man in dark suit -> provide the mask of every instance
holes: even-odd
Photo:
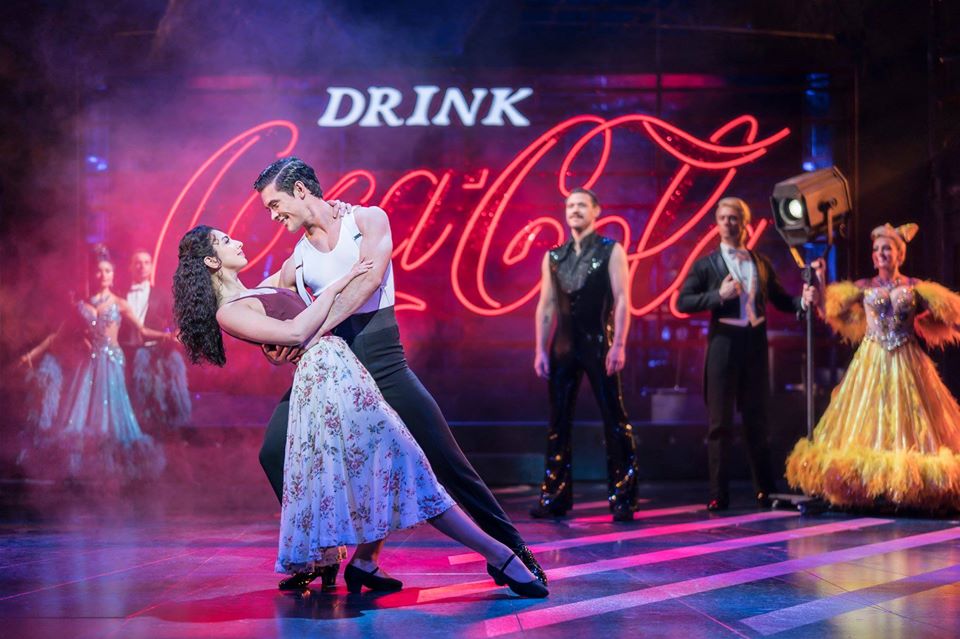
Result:
[[[190,419],[191,403],[187,386],[185,361],[172,340],[144,340],[136,327],[125,321],[121,325],[118,340],[125,354],[128,387],[135,412],[142,425],[155,434],[164,433],[163,429],[186,424]],[[134,314],[143,325],[150,329],[169,332],[173,330],[172,298],[165,290],[152,286],[153,264],[151,254],[145,250],[136,250],[131,258],[130,269],[132,285],[125,296]]]
[[[746,445],[756,497],[761,506],[769,506],[769,495],[776,483],[767,442],[767,416],[770,393],[768,378],[768,355],[765,317],[767,301],[780,311],[793,312],[813,305],[816,293],[814,286],[805,285],[801,297],[790,296],[783,288],[769,260],[745,247],[746,228],[751,218],[749,206],[739,198],[727,197],[719,200],[716,211],[716,223],[721,242],[717,250],[694,263],[679,292],[677,309],[685,313],[711,311],[704,379],[704,392],[708,410],[708,453],[710,492],[709,510],[725,510],[729,504],[727,459],[735,407],[741,411]]]

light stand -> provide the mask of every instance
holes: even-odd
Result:
[[[805,330],[805,349],[806,347],[804,390],[805,396],[806,434],[807,440],[812,441],[816,414],[814,377],[815,373],[814,358],[814,309],[810,307],[797,311],[797,317],[804,320]],[[827,504],[818,498],[796,493],[775,493],[770,495],[772,508],[794,507],[804,514],[816,514],[827,509]],[[802,279],[805,284],[810,285],[815,283],[815,276],[811,262],[805,260],[796,247],[791,246],[790,251],[796,262],[802,269]],[[821,258],[827,260],[833,243],[832,229],[830,229],[826,248]]]
[[[826,260],[834,243],[835,235],[835,220],[841,220],[850,213],[848,184],[838,169],[834,167],[795,177],[776,185],[771,201],[774,216],[778,231],[790,247],[790,251],[802,273],[804,284],[814,284],[815,280],[812,264],[801,255],[798,246],[825,234],[826,248],[821,258]],[[815,423],[814,344],[813,307],[798,311],[798,319],[804,318],[806,350],[804,387],[806,408],[806,435],[808,440],[812,441]],[[827,510],[828,504],[820,499],[801,494],[777,493],[769,496],[773,507],[793,507],[805,514],[815,514]]]

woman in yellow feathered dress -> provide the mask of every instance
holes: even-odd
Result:
[[[872,230],[873,262],[878,274],[873,279],[839,282],[827,287],[822,311],[827,323],[846,341],[860,344],[811,439],[798,442],[788,459],[786,476],[791,486],[841,507],[862,507],[886,503],[899,507],[938,511],[960,509],[960,407],[940,379],[934,365],[916,339],[920,337],[931,348],[960,342],[960,296],[936,283],[914,279],[900,273],[908,242],[916,235],[917,225],[909,224],[895,228],[888,224]]]

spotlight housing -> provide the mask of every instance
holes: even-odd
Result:
[[[771,199],[771,207],[777,230],[786,243],[792,247],[800,246],[825,235],[828,243],[832,245],[834,230],[852,210],[848,182],[838,168],[832,167],[798,175],[775,185]]]

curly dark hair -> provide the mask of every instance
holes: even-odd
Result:
[[[303,183],[309,192],[319,198],[323,198],[323,191],[313,168],[297,157],[290,156],[276,160],[261,172],[254,184],[254,189],[260,193],[270,184],[274,185],[277,190],[292,195],[295,183],[299,181]]]
[[[174,275],[173,289],[174,301],[174,317],[179,330],[179,339],[184,345],[190,361],[195,364],[206,361],[222,367],[226,360],[221,330],[216,318],[218,304],[210,273],[204,262],[204,257],[217,256],[213,244],[212,227],[200,224],[185,234],[179,244],[177,268]]]

